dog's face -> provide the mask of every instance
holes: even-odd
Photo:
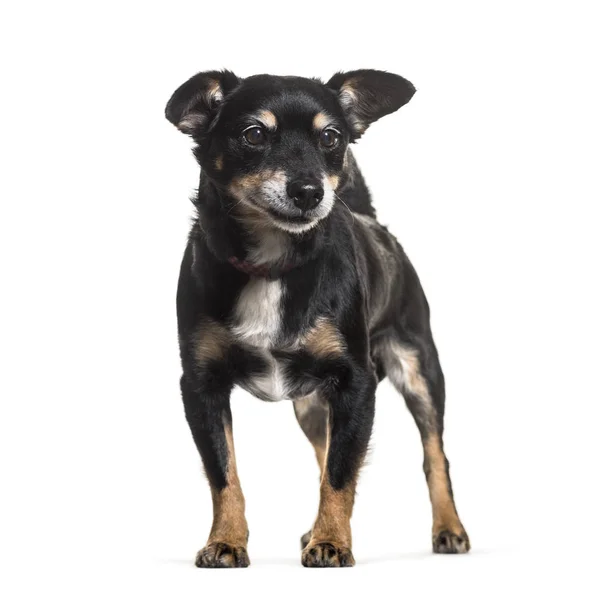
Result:
[[[329,214],[335,202],[335,191],[342,179],[349,143],[358,139],[369,125],[381,117],[394,111],[410,100],[416,89],[400,76],[378,71],[364,70],[337,74],[326,84],[314,79],[258,75],[241,80],[229,71],[199,73],[176,90],[165,109],[167,118],[197,142],[195,153],[206,175],[232,199],[232,209],[254,219],[262,219],[286,231],[298,233],[308,230]]]

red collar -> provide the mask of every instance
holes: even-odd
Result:
[[[261,277],[269,279],[277,279],[283,274],[293,269],[295,265],[291,263],[288,263],[279,267],[272,267],[265,264],[263,265],[257,265],[245,260],[241,260],[234,256],[228,257],[228,262],[236,269],[251,276],[257,277]]]

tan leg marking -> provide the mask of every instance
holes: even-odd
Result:
[[[450,487],[450,481],[441,438],[438,432],[438,416],[426,381],[422,374],[418,351],[391,340],[378,348],[389,378],[399,391],[409,395],[407,402],[421,432],[424,451],[424,468],[427,480],[432,507],[433,521],[432,534],[434,551],[440,553],[465,553],[471,548],[468,537],[458,516]]]
[[[332,542],[350,548],[352,544],[350,521],[352,514],[355,494],[356,482],[351,483],[341,490],[334,490],[327,480],[327,477],[323,477],[320,490],[321,496],[319,510],[313,529],[311,544],[321,542]]]
[[[196,565],[200,567],[247,567],[250,563],[246,549],[248,538],[248,527],[245,515],[245,501],[240,484],[236,467],[233,438],[230,425],[225,425],[225,432],[228,454],[227,479],[227,486],[221,490],[211,487],[213,506],[213,523],[206,546],[197,553]]]
[[[234,447],[231,428],[226,425],[225,432],[228,450],[228,466],[227,475],[228,485],[222,490],[212,489],[213,511],[213,523],[208,542],[223,542],[233,545],[247,545],[248,528],[245,516],[245,501],[240,484],[236,466]]]
[[[324,472],[329,440],[329,410],[327,406],[321,403],[316,392],[308,396],[294,401],[294,408],[296,417],[301,428],[314,449],[320,473],[320,483]],[[311,529],[301,537],[301,549],[305,548],[311,539]]]
[[[466,535],[457,513],[450,489],[449,479],[446,469],[445,457],[439,436],[433,433],[424,442],[425,464],[433,515],[433,532],[434,536],[442,531],[447,530],[457,535]]]
[[[327,444],[318,444],[314,443],[313,445],[316,455],[316,459],[320,469],[320,473],[322,476],[325,466],[326,457],[327,451]]]
[[[427,384],[421,373],[418,351],[392,340],[382,342],[377,351],[382,360],[389,378],[394,386],[402,393],[408,393],[416,397],[418,408],[426,430],[431,431],[437,430],[437,424],[436,413]]]
[[[329,417],[328,409],[319,402],[316,393],[294,401],[294,409],[298,422],[306,436],[311,443],[314,449],[320,470],[320,475],[323,474],[327,451],[329,431],[328,417]],[[320,423],[325,419],[325,424]]]
[[[311,537],[302,554],[302,564],[307,567],[342,567],[353,566],[355,562],[351,551],[352,541],[350,522],[352,514],[355,496],[356,480],[340,490],[333,489],[324,474],[321,481],[319,511],[311,533]]]
[[[220,171],[222,170],[224,165],[223,160],[223,156],[221,153],[214,161],[214,166],[216,170]]]

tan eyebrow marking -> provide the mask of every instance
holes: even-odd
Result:
[[[277,120],[275,116],[270,110],[264,110],[259,113],[255,116],[269,129],[276,129],[277,125]]]
[[[322,130],[326,128],[330,123],[330,118],[327,114],[323,112],[318,112],[313,119],[313,128],[316,130]]]

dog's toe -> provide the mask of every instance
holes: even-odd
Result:
[[[195,566],[202,568],[241,568],[248,567],[250,563],[246,548],[238,546],[233,546],[222,542],[210,543],[196,554]]]
[[[433,537],[433,549],[434,553],[445,554],[460,554],[467,553],[470,549],[470,543],[467,534],[463,531],[458,534],[446,529],[442,530]]]
[[[309,543],[312,535],[312,533],[310,529],[308,532],[304,534],[301,538],[301,550],[304,550]]]
[[[302,557],[302,564],[306,567],[324,568],[331,567],[352,567],[355,563],[351,550],[345,547],[341,547],[335,544],[328,542],[316,543],[318,544],[309,545],[303,550]]]

